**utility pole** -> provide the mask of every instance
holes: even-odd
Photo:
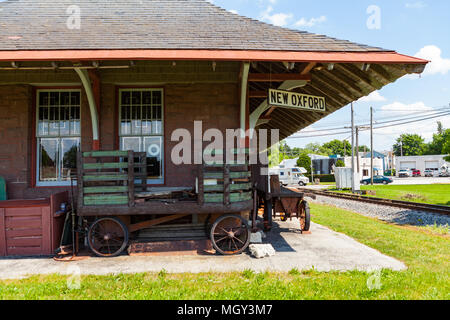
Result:
[[[360,167],[359,150],[359,129],[360,129],[357,125],[356,128],[356,154],[357,168],[357,172],[359,175],[360,171]]]
[[[351,178],[352,186],[352,192],[355,193],[355,174],[354,151],[354,146],[355,148],[354,141],[354,129],[355,131],[354,124],[354,107],[352,102],[351,105],[351,131],[352,137],[351,135],[352,153],[351,166],[352,174]]]
[[[372,106],[370,110],[371,112],[371,123],[370,127],[371,143],[371,185],[375,184],[374,183],[373,173],[374,171],[373,163],[374,161],[373,138],[373,108]]]
[[[402,137],[400,142],[401,148],[401,157],[403,157],[403,144]]]

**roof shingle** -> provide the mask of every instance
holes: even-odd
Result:
[[[0,51],[19,50],[67,50],[104,49],[195,49],[240,50],[301,51],[370,52],[390,51],[315,34],[278,27],[259,21],[237,15],[220,8],[204,0],[77,0],[8,0],[0,3]],[[70,15],[66,9],[75,4],[81,9],[80,29],[71,29],[66,26]]]

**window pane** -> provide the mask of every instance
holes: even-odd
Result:
[[[72,103],[70,103],[71,101],[70,96],[70,92],[61,92],[60,99],[60,104],[66,106],[70,105]]]
[[[50,92],[50,100],[49,105],[52,106],[58,106],[60,105],[59,98],[59,92]]]
[[[130,135],[131,133],[131,107],[129,106],[123,106],[121,112],[121,126],[120,131],[121,135]]]
[[[142,127],[142,134],[145,135],[150,135],[152,132],[151,110],[151,106],[143,106],[142,109],[143,116]]]
[[[141,92],[139,91],[133,91],[132,94],[132,105],[141,105]]]
[[[125,151],[131,150],[135,152],[140,152],[141,138],[139,137],[123,137],[122,140],[122,150],[127,150]]]
[[[157,179],[162,178],[162,137],[144,137],[144,149],[147,154],[147,167],[148,175],[150,179]]]
[[[60,119],[61,120],[60,125],[60,135],[65,136],[70,135],[70,107],[66,106],[60,108]]]
[[[78,106],[71,106],[70,109],[70,135],[80,135],[81,130],[80,127],[80,107]]]
[[[50,107],[49,108],[49,118],[50,122],[49,125],[49,133],[47,133],[51,136],[58,136],[59,134],[59,107],[52,106]]]
[[[127,91],[122,91],[121,96],[121,104],[124,105],[130,105],[131,103],[131,93]]]
[[[40,181],[56,181],[58,176],[57,172],[58,158],[58,139],[40,139],[39,161],[39,165]]]
[[[80,92],[71,92],[70,95],[71,99],[71,103],[69,103],[73,106],[79,106],[81,105]]]
[[[76,168],[76,163],[78,147],[80,142],[79,138],[62,138],[61,141],[62,166],[61,171],[61,180],[66,181],[70,180],[70,172]]]
[[[144,104],[148,105],[152,104],[152,91],[144,91],[142,94],[142,104]]]
[[[141,107],[139,106],[133,106],[132,109],[132,134],[135,135],[141,135],[141,121],[142,117],[141,112]]]
[[[154,91],[152,95],[153,99],[153,104],[157,104],[161,105],[162,103],[162,92],[160,91]]]

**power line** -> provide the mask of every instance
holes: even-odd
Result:
[[[379,129],[398,126],[411,123],[420,122],[433,119],[438,118],[445,116],[450,115],[450,112],[446,111],[448,112],[442,113],[442,112],[429,117],[417,119],[417,117],[400,119],[396,120],[389,121],[383,122],[378,123],[378,124],[382,124],[402,121],[414,119],[416,120],[409,121],[393,124],[382,126],[380,126],[374,127],[374,130]],[[352,132],[348,131],[338,132],[333,132],[325,134],[314,135],[304,136],[292,136],[285,139],[301,139],[306,138],[321,137],[333,135],[337,135],[348,134]],[[345,129],[345,127],[343,128],[337,128],[340,130]],[[363,127],[362,131],[368,130],[364,128]],[[331,130],[325,130],[328,131],[333,131]]]
[[[410,116],[406,118],[397,118],[400,116],[396,116],[382,117],[377,120],[387,120],[392,119],[394,120],[383,122],[384,123],[399,121],[402,121],[414,118],[419,118],[423,116],[425,114],[435,114],[442,113],[450,111],[449,107],[444,107],[440,108],[431,110],[424,110],[417,112],[412,112]],[[344,129],[346,128],[342,126],[336,127],[328,127],[328,124],[327,126],[322,126],[316,128],[318,129],[310,130],[304,130],[300,133],[308,133],[324,131],[328,131],[335,130]],[[370,124],[368,123],[366,124],[359,124],[356,126],[369,126]],[[412,115],[416,115],[418,116],[410,117]],[[329,126],[331,126],[330,122]],[[392,110],[387,110],[390,111]],[[404,111],[406,110],[401,110]]]

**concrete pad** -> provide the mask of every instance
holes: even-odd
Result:
[[[325,227],[313,223],[311,235],[302,235],[298,229],[299,221],[295,219],[291,221],[275,223],[274,229],[268,233],[264,243],[271,243],[276,252],[275,256],[261,259],[256,259],[247,254],[236,256],[124,256],[113,258],[90,258],[85,260],[69,262],[58,262],[48,258],[0,259],[0,279],[7,279],[22,278],[28,275],[57,273],[62,274],[71,274],[75,273],[100,275],[124,273],[158,272],[163,269],[170,273],[227,272],[242,271],[248,268],[257,272],[272,271],[286,272],[295,268],[299,270],[308,270],[313,268],[319,271],[330,271],[334,270],[343,271],[351,270],[372,271],[378,269],[406,270],[406,266],[401,262],[364,245],[343,234],[337,233]]]

